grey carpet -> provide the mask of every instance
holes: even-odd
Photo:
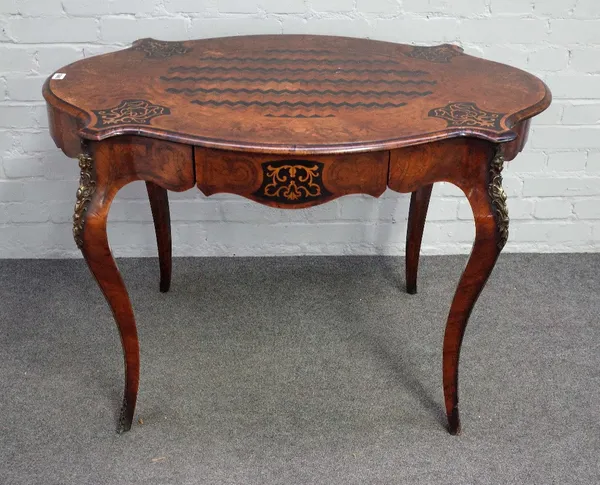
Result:
[[[120,436],[114,432],[122,387],[122,364],[119,340],[108,308],[82,260],[0,260],[0,484],[450,484],[600,484],[600,254],[546,255],[503,255],[472,316],[463,347],[461,374],[462,437],[452,437],[445,432],[441,383],[441,341],[449,303],[466,257],[423,257],[418,296],[404,293],[403,258],[366,257],[175,259],[172,292],[159,294],[156,259],[131,259],[119,261],[136,311],[142,351],[141,388],[133,431]]]

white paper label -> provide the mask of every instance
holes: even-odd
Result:
[[[66,77],[66,73],[62,73],[56,72],[52,77],[53,80],[61,80],[65,78]]]

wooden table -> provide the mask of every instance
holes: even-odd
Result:
[[[473,210],[477,230],[473,249],[451,305],[443,343],[443,386],[450,434],[460,432],[457,391],[459,352],[469,315],[508,237],[508,215],[501,174],[504,161],[514,159],[526,142],[530,119],[548,107],[552,96],[542,81],[520,70],[469,56],[456,46],[421,47],[341,37],[285,35],[219,38],[185,42],[167,42],[150,39],[137,40],[130,49],[75,62],[52,75],[44,85],[52,137],[67,156],[80,159],[80,186],[77,191],[73,227],[74,238],[113,311],[122,342],[125,364],[125,390],[118,431],[131,429],[139,383],[139,345],[131,303],[107,241],[106,222],[112,200],[120,189],[134,180],[145,180],[155,225],[160,265],[160,291],[167,292],[171,281],[171,236],[167,190],[184,191],[196,185],[206,196],[221,192],[237,194],[269,206],[290,209],[314,206],[347,194],[381,195],[386,188],[411,194],[406,249],[406,291],[415,293],[420,246],[433,183],[446,180],[463,190]]]

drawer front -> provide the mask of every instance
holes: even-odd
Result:
[[[302,208],[320,204],[344,195],[361,193],[379,197],[386,189],[389,158],[389,152],[380,152],[319,156],[284,156],[233,152],[195,147],[196,180],[198,188],[206,195],[224,192],[240,195],[267,205],[283,208]]]

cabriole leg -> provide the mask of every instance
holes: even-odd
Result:
[[[417,278],[420,252],[424,228],[433,184],[429,184],[418,189],[412,193],[411,197],[407,229],[406,250],[406,289],[409,294],[416,294],[417,290]]]
[[[137,398],[139,379],[139,346],[135,321],[129,297],[125,286],[110,249],[107,237],[107,217],[112,200],[120,187],[113,187],[97,176],[96,168],[90,155],[85,154],[78,157],[81,170],[80,181],[75,208],[73,230],[74,238],[105,297],[112,311],[119,331],[124,354],[125,376],[124,396],[117,431],[121,433],[131,428]]]
[[[508,214],[506,204],[506,196],[502,188],[501,170],[504,162],[499,148],[489,163],[485,181],[474,182],[472,187],[461,187],[466,194],[474,214],[476,230],[475,240],[469,260],[458,285],[451,307],[444,336],[443,351],[443,383],[449,430],[451,434],[460,434],[460,423],[458,405],[458,370],[460,350],[467,322],[474,306],[485,284],[508,237]]]
[[[146,182],[146,186],[148,194],[153,217],[157,241],[160,272],[160,285],[159,287],[161,292],[168,292],[170,287],[172,270],[172,246],[170,216],[168,197],[167,190],[151,182]]]

